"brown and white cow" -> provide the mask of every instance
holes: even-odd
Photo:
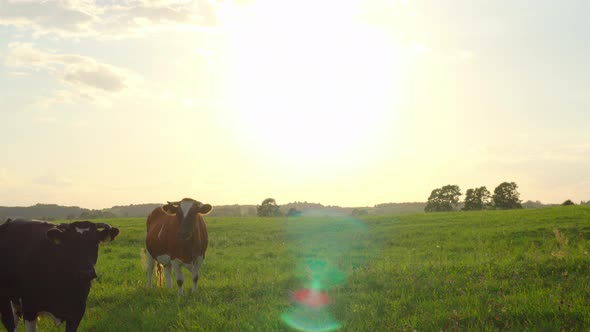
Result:
[[[191,271],[192,281],[192,292],[196,291],[201,266],[204,259],[208,243],[208,235],[206,225],[202,215],[209,213],[212,209],[211,205],[202,203],[190,198],[185,198],[177,202],[170,202],[162,207],[155,208],[147,219],[147,235],[146,239],[148,287],[151,287],[154,267],[156,263],[163,265],[165,274],[166,284],[168,288],[172,287],[171,273],[173,268],[176,278],[179,296],[183,294],[182,286],[185,280],[181,270],[182,265]]]

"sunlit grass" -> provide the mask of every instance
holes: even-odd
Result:
[[[120,228],[122,233],[113,243],[102,246],[97,267],[99,278],[94,282],[88,302],[88,308],[81,325],[82,331],[291,331],[281,320],[281,315],[294,307],[288,298],[292,292],[305,286],[307,272],[300,267],[306,260],[323,257],[345,274],[345,280],[325,290],[333,300],[327,309],[345,331],[395,331],[406,330],[433,331],[448,330],[491,331],[504,329],[518,331],[588,330],[590,326],[590,255],[590,207],[575,206],[532,210],[438,213],[362,218],[367,229],[337,226],[351,224],[347,218],[296,218],[290,219],[208,218],[210,243],[196,295],[179,297],[174,290],[146,288],[145,266],[141,259],[145,235],[145,219],[111,219],[106,221]],[[54,331],[47,318],[40,323],[41,331]]]

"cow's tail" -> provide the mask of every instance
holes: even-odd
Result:
[[[164,280],[163,273],[163,265],[156,262],[156,272],[158,287],[163,287]]]

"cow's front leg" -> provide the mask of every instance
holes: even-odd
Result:
[[[184,276],[181,269],[182,264],[180,260],[175,260],[171,263],[174,270],[175,275],[178,288],[178,293],[179,295],[183,295],[183,290]]]
[[[21,316],[23,316],[23,311],[22,304],[19,299],[18,302],[16,304],[13,302],[11,302],[11,306],[14,319],[14,331],[16,332],[18,329],[19,321]]]
[[[198,256],[196,263],[193,264],[193,267],[191,272],[192,278],[192,293],[196,293],[197,289],[197,285],[200,273],[200,269],[203,262],[203,256]]]
[[[27,310],[25,305],[23,305],[24,312],[23,313],[23,318],[26,332],[36,332],[37,330],[37,312],[31,311],[26,312],[28,311]]]
[[[25,331],[28,332],[36,332],[37,330],[37,319],[35,318],[32,320],[27,320],[26,318],[24,319],[25,323]]]
[[[25,320],[25,331],[28,332],[37,332],[37,318],[36,316],[34,317],[25,317],[24,322]]]
[[[4,298],[0,300],[0,314],[1,320],[4,326],[8,332],[16,332],[18,324],[18,318],[15,313],[15,311],[11,304],[9,300]]]

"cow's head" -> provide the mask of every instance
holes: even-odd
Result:
[[[212,210],[212,206],[209,204],[205,204],[190,198],[185,198],[177,202],[169,202],[163,206],[163,209],[166,213],[176,215],[178,221],[180,225],[177,235],[179,239],[187,240],[191,238],[194,232],[199,230],[195,227],[197,214],[201,214],[203,215],[208,213]]]
[[[94,267],[97,261],[98,255],[98,246],[100,242],[105,242],[112,241],[119,234],[119,230],[104,223],[95,223],[87,221],[77,221],[69,224],[61,224],[48,230],[46,233],[47,238],[55,245],[62,246],[65,253],[64,259],[65,263],[64,267],[69,278],[82,281],[89,281],[97,277]]]

